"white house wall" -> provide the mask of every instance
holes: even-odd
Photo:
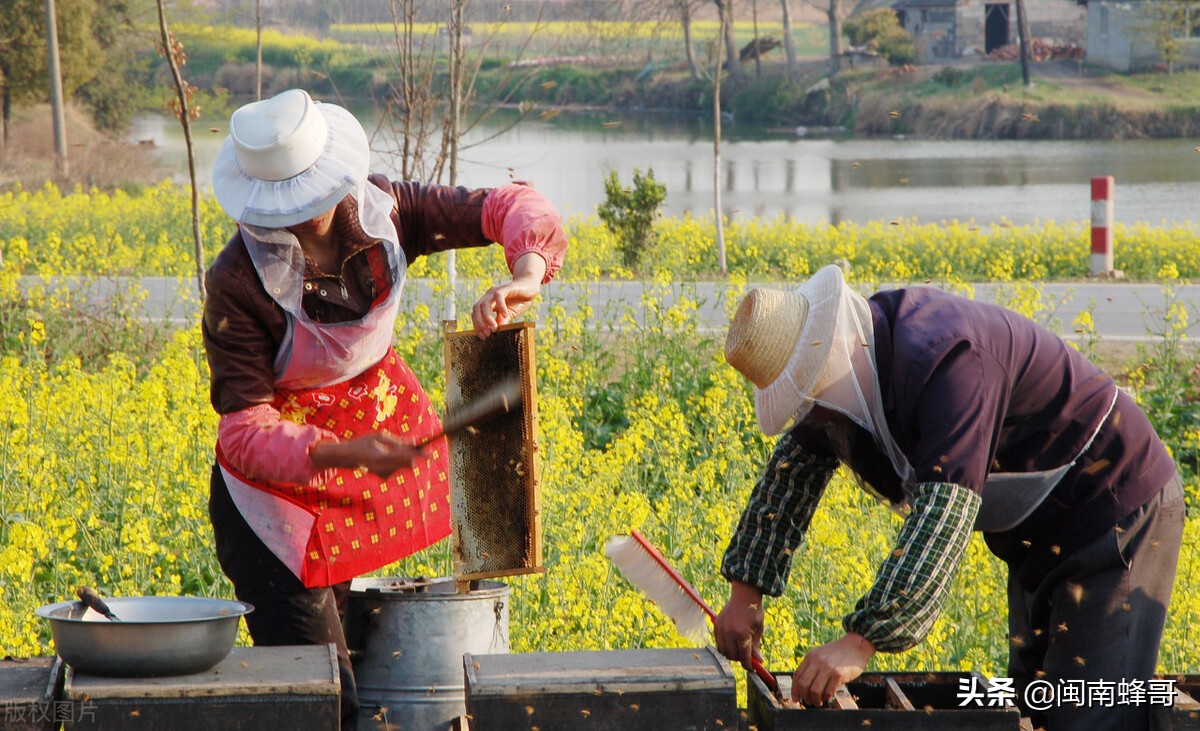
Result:
[[[986,5],[993,4],[994,0],[959,0],[956,6],[928,6],[916,2],[902,3],[906,16],[905,28],[914,36],[920,62],[925,63],[937,62],[959,57],[968,52],[983,54],[985,47],[985,21]],[[1087,11],[1073,0],[1027,0],[1025,4],[1029,17],[1030,32],[1032,36],[1056,44],[1069,44],[1082,45],[1087,37]],[[1017,42],[1015,1],[1009,0],[1009,37],[1012,44]]]
[[[1146,22],[1141,15],[1141,2],[1109,2],[1105,0],[1091,0],[1088,5],[1087,22],[1086,59],[1088,63],[1105,66],[1120,72],[1133,72],[1147,70],[1160,63],[1158,53],[1144,28]],[[1187,39],[1180,42],[1182,57],[1177,63],[1182,66],[1195,66],[1200,63],[1200,39]]]

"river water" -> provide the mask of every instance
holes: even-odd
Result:
[[[1115,177],[1115,218],[1122,223],[1189,224],[1200,211],[1200,159],[1195,140],[1077,141],[939,141],[904,139],[851,139],[811,134],[804,130],[751,128],[727,121],[722,140],[722,208],[730,216],[785,217],[805,223],[890,221],[899,218],[927,223],[955,220],[979,223],[1089,220],[1091,177],[1109,175]],[[699,116],[594,112],[565,112],[545,121],[534,117],[514,125],[511,112],[483,122],[470,132],[461,160],[460,183],[470,186],[495,186],[512,178],[530,181],[552,198],[564,214],[592,214],[604,197],[603,181],[612,169],[627,183],[635,168],[651,169],[667,190],[664,213],[712,215],[714,182],[711,124]],[[179,124],[163,117],[139,118],[129,137],[154,142],[161,158],[177,179],[186,181],[186,155]],[[209,186],[211,165],[224,136],[226,120],[195,125],[197,163],[204,185]],[[380,144],[375,156],[375,170],[393,173],[398,168]],[[359,112],[369,130],[377,120],[370,112]]]

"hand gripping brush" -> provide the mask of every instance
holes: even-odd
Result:
[[[659,607],[675,624],[681,635],[694,642],[703,642],[709,633],[705,618],[715,623],[715,613],[696,591],[668,562],[665,557],[636,530],[631,530],[629,536],[618,536],[608,540],[604,552],[625,578]],[[777,680],[756,658],[752,658],[752,669],[777,698],[780,694]]]

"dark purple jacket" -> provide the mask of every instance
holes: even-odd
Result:
[[[889,429],[914,469],[916,482],[951,482],[979,492],[989,472],[1023,472],[1061,467],[1076,457],[1105,415],[1116,387],[1114,381],[1056,335],[1024,317],[1003,308],[950,295],[933,288],[919,287],[881,292],[870,298],[881,390]],[[1031,586],[1072,552],[1108,531],[1118,520],[1149,501],[1174,474],[1175,464],[1144,414],[1129,395],[1121,391],[1115,407],[1089,449],[1027,521],[1007,532],[984,534],[994,554],[1012,564],[1020,583]],[[898,476],[866,431],[854,428],[847,465],[889,500],[903,498]],[[800,426],[804,446],[818,453],[832,453],[832,445],[822,430]]]

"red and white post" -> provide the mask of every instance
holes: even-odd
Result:
[[[1115,181],[1113,176],[1092,177],[1091,184],[1091,250],[1090,273],[1092,277],[1109,275],[1113,270],[1113,237],[1112,230],[1113,222]]]

